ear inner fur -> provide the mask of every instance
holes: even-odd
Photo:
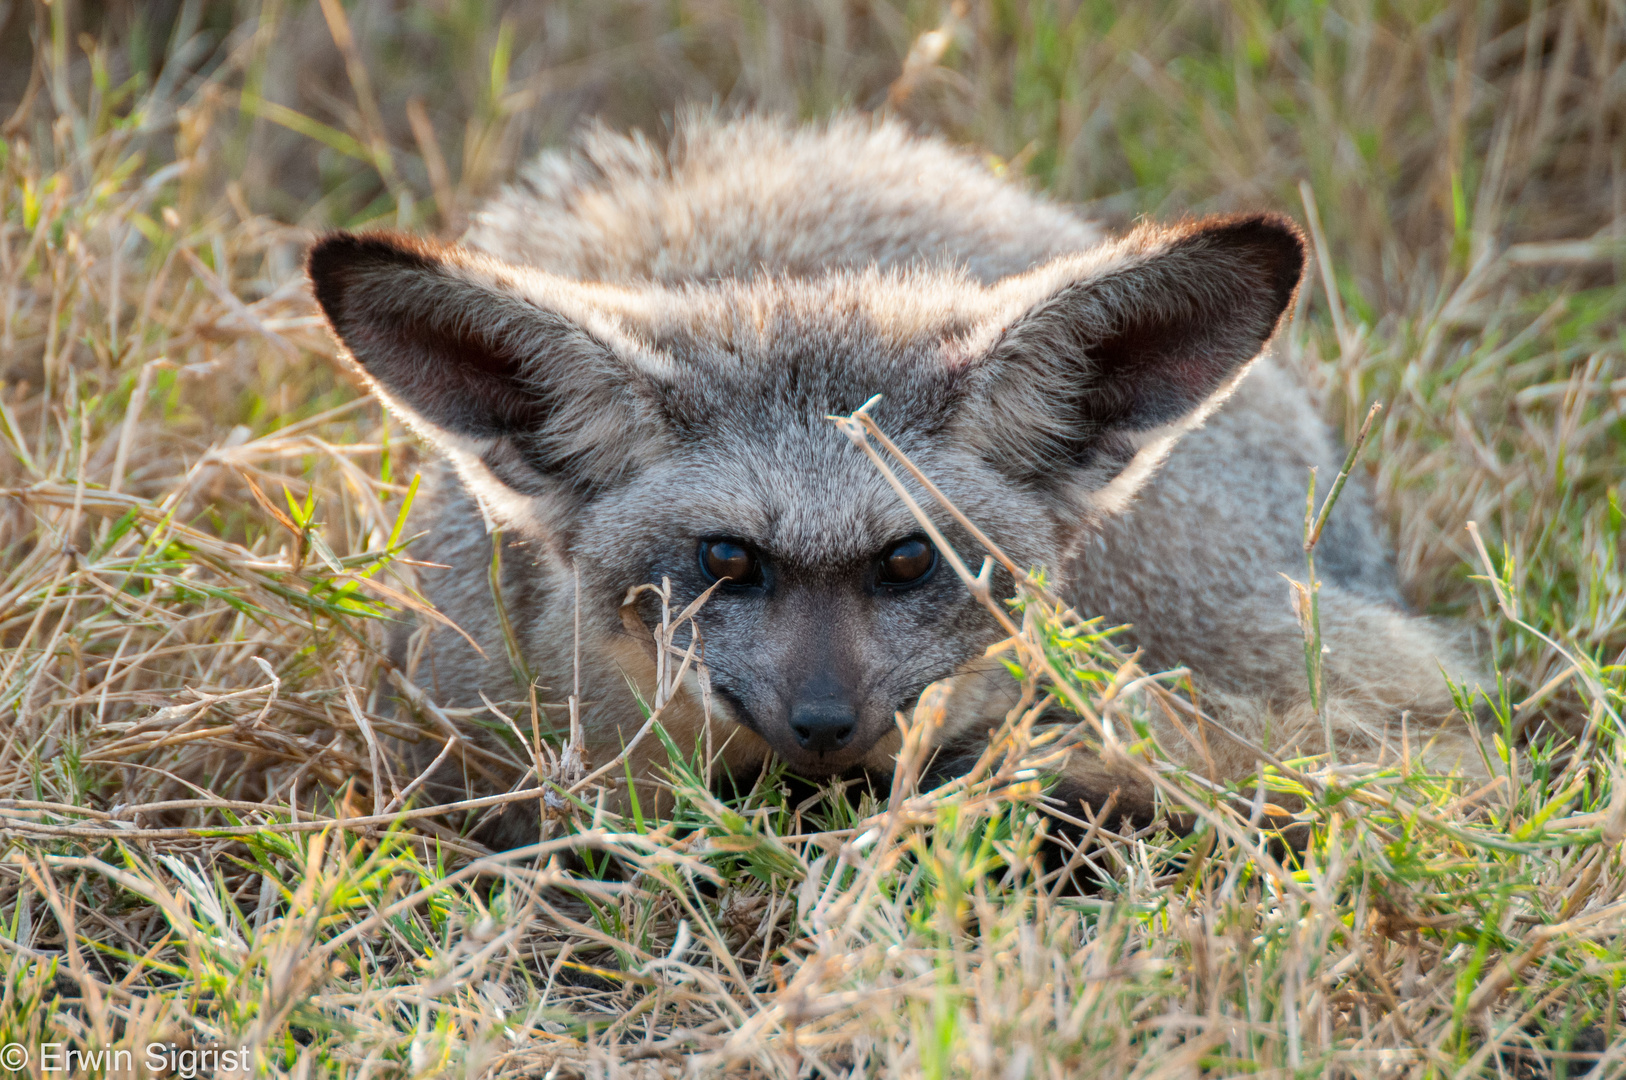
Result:
[[[509,488],[528,495],[541,494],[549,484],[581,495],[620,478],[635,466],[636,432],[654,433],[654,412],[638,397],[645,381],[634,364],[574,316],[537,302],[529,272],[460,248],[437,245],[394,234],[356,235],[338,232],[316,244],[308,265],[316,296],[335,332],[381,395],[404,414],[418,431],[453,457],[487,504]]]
[[[526,367],[540,358],[525,353],[554,341],[593,348],[567,321],[501,289],[475,283],[453,272],[455,252],[397,236],[360,236],[340,233],[325,238],[310,252],[309,269],[317,298],[335,331],[361,366],[390,394],[436,425],[460,436],[487,437],[513,433],[539,421],[543,401]]]
[[[1199,421],[1272,337],[1297,288],[1304,261],[1303,242],[1295,225],[1278,215],[1207,219],[1178,229],[1143,228],[1120,242],[1118,265],[1083,260],[1075,277],[1063,273],[1059,283],[1002,333],[985,360],[986,421],[1009,434],[1002,439],[1006,463],[1017,478],[1039,484],[1071,481],[1070,470],[1091,468],[1105,479],[1122,471],[1157,429]]]

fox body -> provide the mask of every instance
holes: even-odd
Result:
[[[883,394],[871,415],[920,468],[1021,566],[1044,566],[1078,611],[1126,625],[1148,668],[1189,667],[1206,709],[1248,738],[1316,753],[1325,743],[1307,692],[1303,639],[1282,574],[1303,576],[1302,512],[1308,467],[1330,479],[1344,455],[1302,386],[1267,351],[1303,273],[1303,242],[1290,222],[1267,214],[1144,227],[1115,240],[1063,208],[1001,180],[971,156],[888,123],[847,116],[810,128],[759,118],[723,121],[693,115],[666,147],[597,129],[543,158],[481,213],[460,247],[389,235],[327,237],[309,260],[316,295],[334,330],[376,391],[441,453],[419,558],[445,567],[423,571],[426,595],[471,639],[439,623],[400,643],[398,661],[443,706],[526,700],[511,651],[554,702],[578,681],[590,754],[611,758],[639,728],[654,679],[650,600],[624,613],[629,588],[667,579],[678,608],[717,586],[697,615],[710,682],[711,744],[732,770],[754,769],[775,753],[804,775],[889,769],[899,741],[895,718],[933,681],[959,680],[944,741],[949,752],[983,740],[1011,703],[1009,676],[992,677],[983,651],[1001,635],[994,620],[938,558],[905,506],[828,419]],[[1441,671],[1469,678],[1474,666],[1439,626],[1407,614],[1360,482],[1345,493],[1317,549],[1328,712],[1343,761],[1411,753],[1444,770],[1480,768]],[[1151,796],[1095,758],[1075,753],[1062,784],[1066,796],[1135,806]],[[1221,739],[1193,748],[1171,728],[1163,744],[1236,780],[1255,773],[1254,755]],[[682,746],[702,735],[701,689],[692,677],[662,716]],[[943,515],[941,532],[976,564],[973,540]],[[658,765],[643,747],[633,774]]]

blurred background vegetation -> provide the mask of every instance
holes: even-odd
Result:
[[[236,179],[249,209],[311,227],[388,222],[447,228],[540,146],[556,143],[589,117],[659,135],[681,101],[818,116],[837,108],[894,109],[920,126],[988,149],[1045,189],[1111,219],[1299,203],[1296,184],[1307,178],[1329,210],[1326,229],[1363,311],[1415,298],[1407,281],[1419,269],[1443,273],[1478,228],[1497,240],[1589,236],[1622,214],[1619,5],[1296,0],[1114,4],[1100,0],[942,2],[867,0],[505,2],[501,0],[341,3],[331,0],[63,0],[49,5],[9,0],[0,9],[0,97],[11,131],[48,146],[34,127],[70,106],[62,97],[90,89],[92,66],[104,109],[119,115],[154,88],[157,112],[139,118],[147,136],[176,121],[163,104],[227,114],[211,166]],[[43,87],[32,51],[42,39],[61,62]],[[11,115],[30,88],[44,97],[28,116]]]

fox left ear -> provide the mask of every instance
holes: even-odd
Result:
[[[969,431],[989,459],[1015,479],[1043,487],[1069,489],[1110,510],[1149,475],[1175,438],[1217,407],[1273,335],[1296,292],[1304,264],[1304,243],[1297,227],[1279,215],[1208,219],[1178,228],[1143,227],[1116,244],[1082,256],[1066,257],[1001,285],[1017,312],[968,374]]]

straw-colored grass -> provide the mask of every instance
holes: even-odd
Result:
[[[1613,2],[1369,4],[1356,0],[1187,3],[621,0],[98,4],[0,4],[0,1043],[27,1047],[31,1077],[72,1053],[126,1050],[89,1073],[144,1072],[150,1055],[247,1046],[255,1073],[304,1077],[709,1075],[726,1069],[777,1076],[1625,1076],[1626,570],[1620,479],[1626,472],[1621,267],[1626,248],[1626,9]],[[414,445],[337,364],[299,271],[316,229],[386,224],[449,235],[524,156],[591,116],[651,129],[692,100],[818,114],[839,106],[886,110],[986,149],[996,164],[1118,226],[1134,217],[1268,205],[1307,220],[1319,260],[1290,334],[1305,373],[1351,438],[1373,399],[1386,404],[1366,451],[1414,604],[1472,627],[1501,676],[1491,784],[1477,791],[1405,769],[1296,760],[1269,767],[1266,784],[1294,806],[1302,851],[1275,841],[1282,814],[1170,768],[1137,735],[1146,709],[1184,709],[1178,680],[1133,682],[1128,659],[1030,583],[1019,600],[1012,651],[1038,707],[1052,697],[1079,716],[1073,739],[1149,771],[1189,830],[1121,834],[1086,820],[1047,864],[1042,781],[1059,745],[1018,712],[976,774],[935,792],[914,783],[934,704],[921,706],[892,791],[797,803],[777,773],[727,801],[706,785],[704,761],[673,773],[673,822],[608,815],[566,745],[536,748],[546,801],[530,788],[504,812],[548,815],[541,848],[494,855],[465,837],[496,801],[429,814],[390,752],[394,738],[442,740],[445,727],[379,655],[388,620],[411,616]]]

